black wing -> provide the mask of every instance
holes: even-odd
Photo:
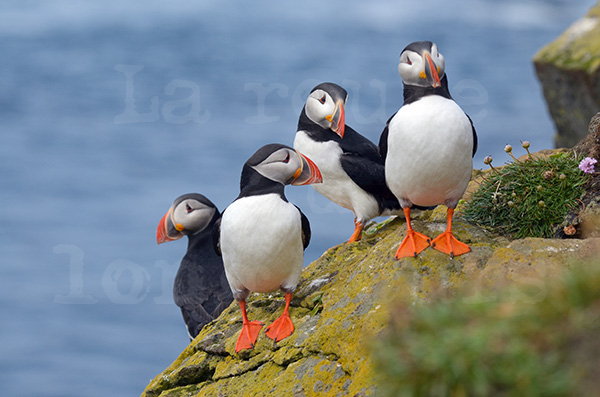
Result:
[[[388,148],[388,144],[389,124],[390,122],[396,114],[397,112],[390,117],[386,123],[386,125],[380,137],[379,145],[378,150],[380,155],[384,162],[385,163]]]
[[[364,190],[374,195],[379,195],[383,192],[385,185],[385,173],[384,166],[381,162],[373,161],[358,154],[350,152],[345,152],[341,158],[341,164],[343,169],[356,184]]]
[[[311,236],[311,231],[310,224],[308,219],[303,213],[298,206],[295,206],[299,212],[301,216],[302,238],[303,243],[303,247],[305,250],[308,246],[310,242]]]
[[[385,208],[390,209],[399,209],[400,207],[396,199],[387,186],[385,180],[385,176],[384,161],[380,155],[377,147],[369,140],[347,126],[344,138],[340,143],[343,153],[341,157],[341,164],[343,169],[354,182],[365,191],[373,195],[380,204],[380,211]]]
[[[198,310],[189,311],[185,307],[181,307],[182,316],[186,325],[190,340],[194,339],[200,332],[202,330],[203,326],[213,320],[213,319],[209,314],[205,312],[201,305],[197,306]]]
[[[220,247],[220,233],[221,219],[223,218],[219,218],[215,223],[213,226],[212,233],[213,248],[215,253],[220,257],[222,255]]]
[[[478,138],[472,121],[470,117],[467,115],[468,118],[471,124],[473,137],[473,145],[472,156],[474,157],[478,148]]]
[[[182,261],[175,279],[173,293],[175,302],[181,309],[183,317],[191,337],[195,337],[206,324],[219,316],[222,311],[230,305],[233,300],[233,296],[227,281],[221,257],[216,256],[208,242],[192,252],[188,252]]]

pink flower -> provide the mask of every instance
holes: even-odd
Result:
[[[597,162],[598,161],[594,158],[587,157],[581,161],[578,167],[585,173],[587,173],[591,174],[595,172],[595,168],[594,166]]]

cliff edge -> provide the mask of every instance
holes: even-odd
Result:
[[[557,278],[570,263],[597,257],[600,238],[560,240],[556,239],[526,238],[512,241],[462,221],[459,216],[453,228],[457,237],[471,246],[472,252],[453,259],[430,248],[417,257],[396,261],[393,256],[406,227],[404,219],[399,217],[371,226],[361,242],[333,247],[304,269],[302,279],[292,302],[291,313],[296,329],[292,336],[276,344],[261,334],[254,350],[234,354],[234,346],[242,324],[239,309],[234,302],[217,320],[208,324],[172,364],[150,382],[142,396],[185,396],[290,395],[365,396],[379,394],[370,348],[380,333],[389,327],[392,309],[398,302],[423,303],[441,294],[450,294],[468,284],[473,298],[508,284],[516,299],[525,302],[534,302],[544,298],[544,286],[549,278]],[[253,294],[248,302],[249,317],[270,324],[282,310],[283,296],[278,293],[273,295]],[[445,207],[439,207],[433,211],[426,211],[415,217],[413,224],[415,229],[434,236],[445,229]]]
[[[556,147],[571,147],[585,136],[587,124],[590,119],[600,108],[600,3],[596,3],[584,17],[575,22],[555,40],[540,49],[533,59],[537,75],[543,89],[543,93],[547,103],[549,112],[554,121],[557,131],[555,141]]]

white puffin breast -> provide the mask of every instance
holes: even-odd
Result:
[[[437,95],[431,95],[401,107],[389,124],[388,145],[388,153],[386,159],[386,181],[391,191],[400,199],[405,199],[416,205],[429,206],[443,204],[455,206],[467,187],[472,171],[473,132],[471,124],[466,115],[454,101]]]
[[[240,291],[247,290],[261,293],[275,291],[281,287],[293,289],[298,283],[303,263],[303,251],[301,215],[294,205],[281,199],[277,194],[244,197],[235,201],[224,211],[221,222],[220,244],[226,275],[232,289]]]
[[[331,201],[347,209],[351,210],[358,219],[366,221],[379,215],[379,207],[377,202],[374,197],[358,186],[348,175],[341,166],[342,149],[335,141],[316,141],[311,138],[303,131],[297,131],[294,142],[294,148],[309,158],[316,164],[320,171],[323,179],[322,183],[311,185],[316,191]]]

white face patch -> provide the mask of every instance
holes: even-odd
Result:
[[[422,57],[418,53],[411,51],[406,50],[401,54],[398,66],[398,71],[404,83],[414,85],[425,85],[419,75],[424,68],[423,61]]]
[[[429,86],[430,84],[426,80],[421,77],[421,73],[425,70],[424,60],[422,55],[414,51],[406,50],[401,54],[398,66],[398,71],[405,84],[420,86]],[[438,74],[440,79],[444,76],[445,70],[445,60],[442,54],[438,50],[437,45],[433,44],[430,55],[432,60],[438,68]]]
[[[435,63],[438,68],[438,74],[441,80],[445,73],[445,60],[443,56],[439,51],[436,44],[433,44],[431,54],[432,61]]]
[[[307,117],[316,124],[317,124],[323,128],[329,129],[331,126],[331,120],[327,120],[327,116],[332,116],[335,110],[335,104],[332,97],[325,91],[320,89],[317,89],[311,93],[307,99],[305,108]]]
[[[299,155],[293,150],[285,148],[283,148],[274,152],[260,163],[251,167],[263,176],[269,179],[283,184],[287,184],[291,182],[295,174],[302,165]]]
[[[174,225],[178,224],[184,227],[185,230],[192,234],[199,232],[205,229],[213,217],[215,212],[215,208],[206,205],[194,199],[186,199],[177,205],[172,212],[172,220]]]

